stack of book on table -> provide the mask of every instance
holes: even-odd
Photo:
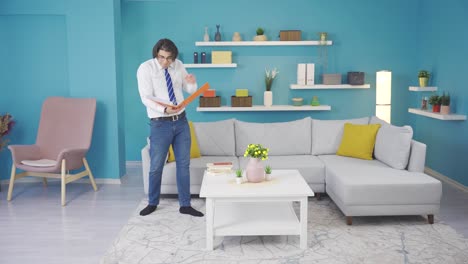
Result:
[[[209,173],[216,174],[231,173],[232,171],[233,166],[232,162],[215,162],[213,163],[207,163],[207,172]]]

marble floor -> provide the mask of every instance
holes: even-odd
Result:
[[[98,263],[144,197],[140,166],[128,166],[127,171],[127,176],[123,177],[121,185],[104,184],[98,185],[98,192],[94,192],[90,184],[74,183],[67,185],[67,200],[68,204],[65,208],[60,205],[60,185],[58,181],[52,182],[46,187],[39,183],[16,183],[12,202],[6,202],[8,184],[2,184],[0,195],[0,263],[4,264],[15,263],[46,263],[50,264],[59,263]],[[468,238],[468,193],[444,183],[441,209],[438,218],[443,221]]]

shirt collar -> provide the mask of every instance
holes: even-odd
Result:
[[[163,68],[162,67],[157,59],[158,58],[155,58],[153,59],[155,64],[158,69],[159,70],[163,70]],[[175,69],[175,60],[169,65],[168,70],[169,68],[171,69]]]

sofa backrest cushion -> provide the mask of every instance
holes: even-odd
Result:
[[[199,146],[201,156],[235,156],[235,144],[234,123],[234,119],[229,119],[227,120],[211,122],[195,122],[193,123],[197,140]]]
[[[374,116],[370,120],[370,124],[383,124],[377,133],[374,154],[376,159],[396,169],[406,169],[409,160],[413,131],[410,126],[404,126],[402,127],[394,126]]]
[[[310,154],[311,146],[311,118],[308,117],[303,119],[288,122],[268,123],[257,123],[245,122],[237,120],[235,122],[236,148],[236,156],[243,156],[248,144],[259,144],[269,149],[269,155],[299,155]]]
[[[311,152],[313,155],[317,155],[336,154],[342,138],[344,126],[345,123],[358,124],[368,124],[370,118],[366,117],[354,119],[344,120],[324,120],[312,119],[312,147]]]

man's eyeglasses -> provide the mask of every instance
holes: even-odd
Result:
[[[173,61],[173,57],[171,56],[165,57],[161,55],[158,55],[157,58],[159,61],[163,61],[165,60],[169,62],[172,62]]]

